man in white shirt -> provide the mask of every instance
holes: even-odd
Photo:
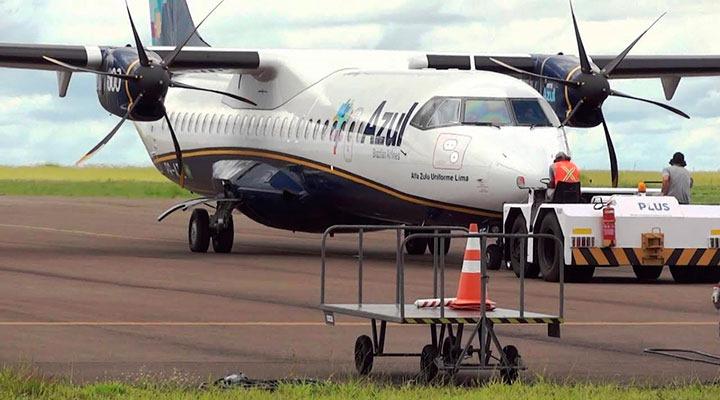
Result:
[[[662,174],[663,176],[662,191],[663,196],[672,196],[676,198],[680,204],[689,204],[691,200],[690,192],[693,185],[693,180],[689,171],[685,168],[686,164],[684,156],[682,152],[676,152],[670,162],[670,166],[663,169]]]

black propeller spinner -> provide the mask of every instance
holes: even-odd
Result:
[[[223,95],[254,106],[258,105],[250,100],[230,93],[193,86],[173,80],[173,75],[170,68],[178,56],[199,28],[218,7],[222,4],[224,0],[220,1],[196,27],[194,31],[189,34],[185,40],[177,45],[173,52],[164,59],[154,59],[149,57],[143,45],[136,28],[128,5],[126,0],[126,7],[136,46],[138,61],[131,66],[126,74],[120,74],[77,67],[49,57],[42,57],[46,60],[74,72],[86,72],[118,78],[127,81],[127,87],[130,97],[130,103],[123,118],[108,135],[78,161],[76,165],[82,164],[112,139],[126,120],[132,118],[133,112],[141,110],[148,110],[153,112],[143,114],[161,115],[167,123],[175,151],[179,172],[179,184],[184,187],[185,174],[182,157],[182,151],[164,105],[165,98],[169,87],[209,92]]]
[[[578,49],[580,65],[580,71],[574,77],[568,80],[545,76],[528,72],[491,58],[494,63],[520,74],[555,82],[568,87],[579,99],[571,108],[562,124],[564,126],[568,124],[580,109],[594,109],[599,113],[605,134],[610,160],[612,184],[614,188],[618,186],[618,170],[617,159],[613,143],[602,110],[603,103],[610,96],[621,97],[640,101],[656,105],[672,112],[685,118],[690,118],[687,114],[669,105],[646,99],[631,96],[611,89],[609,82],[612,73],[636,44],[666,13],[663,14],[657,19],[624,50],[601,70],[593,64],[586,52],[580,33],[571,0],[570,7]]]

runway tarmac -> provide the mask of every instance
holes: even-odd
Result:
[[[48,375],[70,376],[75,380],[114,379],[130,380],[150,375],[192,382],[239,371],[258,378],[304,377],[341,379],[354,374],[353,349],[356,336],[370,333],[368,322],[339,316],[337,327],[326,327],[319,309],[320,236],[274,230],[257,224],[240,215],[235,216],[236,239],[233,254],[190,254],[186,244],[187,214],[177,213],[161,224],[154,218],[174,201],[0,197],[0,365],[31,366]],[[566,320],[561,339],[547,338],[545,326],[501,326],[501,340],[518,347],[528,368],[525,378],[541,375],[555,380],[583,380],[661,384],[692,379],[713,380],[718,376],[718,367],[642,354],[645,347],[676,347],[719,353],[718,317],[710,301],[711,284],[677,285],[666,270],[658,284],[637,284],[630,268],[601,270],[591,284],[568,284],[566,288]],[[367,301],[392,302],[394,294],[394,232],[367,234],[364,297]],[[357,292],[355,237],[338,235],[330,241],[329,294],[332,301],[353,301]],[[410,257],[407,268],[406,292],[409,299],[431,295],[431,257]],[[393,326],[389,330],[388,351],[418,352],[430,340],[427,327]],[[557,285],[535,280],[527,283],[528,310],[551,313],[557,309]],[[503,308],[516,308],[518,282],[510,271],[491,272],[490,295]],[[373,376],[413,379],[419,368],[419,359],[376,359]],[[453,243],[446,293],[455,292],[464,243]]]

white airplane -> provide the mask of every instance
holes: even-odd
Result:
[[[102,107],[124,119],[79,162],[86,160],[109,141],[127,119],[133,121],[154,165],[168,178],[203,197],[177,205],[161,215],[160,220],[175,211],[193,209],[188,235],[191,251],[206,252],[211,241],[215,252],[231,252],[233,241],[232,211],[236,210],[265,225],[295,231],[320,232],[335,224],[466,225],[472,221],[488,227],[500,225],[503,203],[525,201],[527,193],[516,186],[520,175],[529,183],[541,181],[558,150],[569,152],[564,126],[589,127],[603,124],[610,153],[613,182],[618,182],[615,152],[600,106],[611,95],[654,103],[687,118],[683,112],[650,100],[638,99],[610,89],[610,78],[661,78],[668,101],[672,98],[681,77],[720,75],[720,56],[627,56],[639,38],[617,57],[586,55],[573,12],[579,55],[495,55],[431,54],[415,51],[259,50],[220,49],[208,47],[198,34],[185,0],[150,0],[154,46],[144,48],[128,10],[136,47],[100,47],[12,44],[0,44],[0,66],[57,71],[60,96],[65,96],[73,72],[97,73],[97,92]],[[408,242],[407,252],[420,255],[428,249],[427,241]],[[199,205],[214,205],[212,216]]]

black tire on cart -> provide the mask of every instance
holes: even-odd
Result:
[[[442,350],[441,354],[443,359],[443,362],[447,365],[453,365],[456,363],[462,352],[462,351],[458,345],[456,337],[447,336],[444,340],[442,346]]]
[[[229,215],[227,223],[224,228],[219,228],[214,231],[212,235],[212,243],[215,253],[230,253],[232,250],[234,239],[234,225],[232,215]]]
[[[371,371],[373,366],[374,352],[372,340],[366,335],[362,335],[357,338],[355,345],[355,349],[354,353],[355,357],[355,364],[357,372],[362,376],[368,375]]]
[[[445,256],[449,253],[451,242],[451,238],[438,238],[438,252],[444,240],[444,249],[443,249]],[[434,238],[428,238],[427,242],[430,254],[435,254],[434,242]],[[439,231],[438,234],[449,234],[451,231]]]
[[[433,345],[428,343],[422,350],[420,358],[420,377],[425,383],[429,383],[433,381],[437,376],[439,371],[436,361],[439,354],[438,349]]]
[[[424,255],[428,246],[428,239],[424,238],[418,238],[416,239],[412,239],[407,241],[405,245],[405,249],[408,255]],[[405,237],[406,237],[419,232],[410,230],[405,230],[404,233]]]
[[[522,267],[521,252],[523,240],[515,238],[507,240],[510,251],[510,264],[517,277],[520,277],[520,272]],[[516,217],[511,228],[510,234],[527,234],[526,219],[521,215]],[[536,278],[539,276],[540,270],[537,263],[525,263],[525,278]],[[527,248],[525,254],[528,255]],[[523,241],[527,244],[527,240]]]
[[[210,239],[209,214],[205,209],[195,209],[192,213],[189,224],[188,231],[188,239],[190,250],[197,253],[206,253],[209,247]]]
[[[502,380],[505,384],[513,384],[517,380],[519,373],[520,362],[521,358],[518,351],[516,347],[511,345],[503,347],[503,352],[507,362],[501,366],[500,373]]]
[[[486,253],[486,262],[488,270],[497,270],[501,269],[503,256],[501,247],[496,244],[492,244],[487,246],[485,251]]]
[[[635,274],[638,280],[643,281],[653,281],[657,280],[660,276],[663,270],[663,266],[653,266],[633,265],[632,267]]]
[[[594,275],[595,267],[591,266],[573,266],[569,268],[565,265],[562,251],[557,251],[557,244],[555,240],[544,238],[538,239],[538,261],[544,281],[554,282],[558,282],[560,275],[560,267],[565,269],[565,282],[589,282]],[[563,241],[563,234],[555,214],[547,214],[543,219],[541,223],[539,233],[552,235]]]
[[[684,266],[670,265],[669,268],[672,276],[676,283],[697,283],[699,276],[699,272],[697,267],[688,266]]]

